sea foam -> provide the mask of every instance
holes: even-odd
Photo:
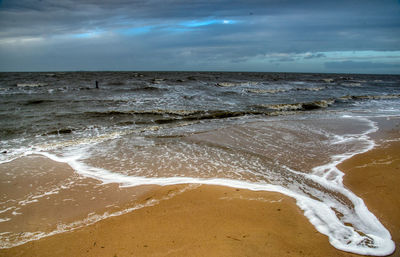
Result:
[[[342,179],[344,174],[337,169],[337,165],[347,159],[357,154],[365,152],[373,148],[375,143],[367,136],[378,129],[377,125],[366,118],[350,116],[342,117],[342,118],[362,121],[368,125],[366,130],[356,134],[335,135],[330,144],[342,144],[354,141],[363,141],[362,147],[353,151],[331,156],[330,162],[313,168],[312,173],[308,174],[294,170],[280,163],[281,167],[292,174],[302,176],[328,190],[342,194],[352,203],[352,209],[345,208],[337,203],[334,199],[324,197],[320,191],[315,190],[309,193],[314,196],[321,196],[317,198],[311,197],[306,194],[301,194],[290,188],[259,181],[250,181],[228,178],[206,178],[183,176],[157,177],[126,175],[102,168],[92,166],[82,161],[90,156],[86,146],[103,141],[112,140],[131,133],[112,133],[111,136],[101,137],[94,141],[88,140],[80,141],[64,145],[68,148],[75,144],[79,145],[74,150],[63,154],[56,154],[53,150],[59,148],[55,146],[34,149],[24,155],[35,154],[45,156],[49,159],[67,164],[80,175],[96,179],[104,184],[117,183],[122,187],[132,187],[146,185],[158,185],[162,186],[182,184],[197,185],[216,185],[258,191],[278,192],[295,199],[298,206],[303,210],[304,214],[319,232],[329,237],[329,241],[335,248],[353,253],[379,256],[392,253],[396,249],[389,232],[367,208],[362,199],[343,186]],[[108,213],[89,217],[83,221],[77,221],[76,223],[63,225],[53,232],[47,233],[41,232],[33,233],[25,233],[17,244],[19,244],[71,230],[97,222],[108,217],[120,215],[145,206],[139,205],[117,213]],[[15,246],[16,244],[9,243],[0,245],[4,248]],[[339,218],[336,211],[342,213],[343,217]],[[157,204],[151,201],[150,205]]]
[[[368,123],[370,128],[359,134],[350,134],[336,137],[331,144],[338,144],[355,140],[364,141],[364,147],[355,151],[333,156],[331,162],[314,168],[312,174],[306,174],[284,167],[290,172],[301,175],[329,190],[340,193],[350,200],[353,207],[352,210],[342,207],[335,201],[329,198],[325,198],[321,201],[282,186],[259,182],[251,182],[242,180],[226,178],[203,178],[179,176],[175,177],[153,177],[125,175],[113,172],[103,168],[93,167],[81,161],[86,154],[83,150],[80,154],[76,152],[74,156],[62,157],[42,151],[36,152],[58,162],[64,162],[71,166],[78,174],[99,180],[105,183],[118,183],[122,187],[132,187],[144,185],[158,185],[162,186],[182,184],[198,184],[223,186],[258,191],[278,192],[295,199],[298,206],[303,210],[304,214],[319,232],[329,237],[329,241],[335,248],[345,251],[359,254],[380,256],[390,254],[396,249],[389,232],[367,208],[362,199],[343,186],[342,180],[343,174],[336,166],[345,160],[357,154],[365,152],[374,147],[374,142],[367,136],[378,129],[375,123],[365,118],[356,118]],[[336,211],[340,211],[343,215],[342,219],[337,217]],[[316,191],[311,193],[317,196],[321,193]],[[346,117],[354,119],[355,117]]]

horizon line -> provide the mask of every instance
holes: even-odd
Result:
[[[0,71],[0,73],[64,73],[91,72],[142,72],[146,73],[153,72],[165,72],[163,73],[172,72],[184,72],[193,73],[197,72],[206,73],[277,73],[300,74],[326,74],[335,75],[335,74],[339,75],[343,74],[348,75],[385,75],[400,76],[400,73],[368,73],[346,72],[312,72],[306,71],[308,72],[295,71],[297,72],[289,71],[243,71],[231,70],[233,71],[225,70],[167,70],[161,70],[154,69],[156,70],[52,70],[42,71],[38,70],[18,71]]]

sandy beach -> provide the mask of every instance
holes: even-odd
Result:
[[[400,180],[400,120],[397,118],[390,118],[386,119],[380,119],[379,123],[382,127],[382,131],[371,135],[379,145],[376,148],[366,153],[355,156],[337,167],[345,172],[344,180],[344,184],[349,188],[357,195],[363,199],[366,205],[390,232],[396,245],[396,252],[391,256],[400,256],[400,209],[397,207],[400,206],[400,190],[399,186]]]
[[[295,1],[222,1],[130,0],[108,1],[78,0],[0,1],[0,257],[193,257],[313,257],[400,256],[400,1]]]
[[[281,194],[268,192],[258,192],[218,186],[196,185],[179,185],[175,186],[158,187],[142,192],[139,202],[150,205],[123,215],[108,218],[86,227],[44,238],[13,248],[0,250],[0,256],[213,256],[357,256],[334,248],[329,243],[327,237],[317,232],[296,205],[294,200]],[[390,232],[398,249],[400,241],[400,213],[396,206],[400,206],[398,182],[400,182],[400,142],[386,139],[398,138],[399,119],[393,119],[388,121],[380,120],[387,123],[384,129],[372,135],[378,144],[374,149],[366,153],[357,155],[341,164],[339,168],[345,172],[344,184],[364,200],[367,206],[379,219]],[[399,256],[398,250],[391,256]],[[152,201],[158,204],[147,204]]]
[[[325,256],[352,256],[337,250],[330,245],[327,238],[316,231],[295,204],[294,200],[277,193],[253,192],[245,190],[215,186],[200,186],[150,207],[146,207],[122,216],[109,218],[87,227],[69,233],[65,233],[46,238],[17,247],[0,251],[1,256]],[[156,199],[178,190],[185,186],[171,186],[160,188],[152,193],[151,197]]]

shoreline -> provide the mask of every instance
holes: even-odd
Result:
[[[329,244],[328,237],[318,232],[304,215],[293,199],[280,193],[253,191],[222,186],[201,185],[162,201],[155,205],[141,208],[129,213],[105,219],[88,226],[37,240],[12,248],[0,250],[0,256],[180,256],[184,255],[197,256],[360,256],[338,250]],[[371,135],[379,144],[367,152],[356,155],[338,165],[338,168],[344,172],[344,185],[357,195],[362,198],[369,209],[390,232],[397,249],[391,256],[399,256],[400,224],[396,219],[400,214],[392,206],[400,206],[396,187],[400,177],[398,160],[400,145],[400,141],[386,142],[379,143],[381,138],[399,136],[399,119]],[[160,186],[145,195],[142,200],[159,199],[184,189],[187,185]],[[387,156],[394,156],[391,162]],[[377,176],[381,180],[370,179]],[[379,176],[383,171],[386,176]]]
[[[338,165],[338,168],[344,171],[343,184],[363,200],[367,207],[389,231],[396,246],[396,250],[391,256],[400,256],[400,209],[395,207],[400,205],[400,190],[399,186],[400,180],[400,117],[390,117],[377,119],[381,129],[370,135],[378,144],[371,150],[362,154],[356,155]]]
[[[156,205],[142,208],[121,216],[108,218],[86,227],[33,241],[13,248],[0,250],[0,256],[183,256],[312,256],[357,256],[357,255],[340,251],[330,245],[327,237],[319,233],[311,224],[296,205],[295,200],[279,193],[260,192],[217,186],[202,185],[168,199],[161,201]],[[151,197],[156,198],[181,190],[184,185],[162,187],[154,191]]]

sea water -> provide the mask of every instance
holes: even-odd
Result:
[[[362,200],[342,184],[344,174],[335,166],[353,156],[371,149],[376,145],[369,135],[380,129],[374,118],[400,115],[400,76],[321,74],[176,72],[70,72],[66,73],[0,73],[0,181],[2,185],[0,203],[0,247],[7,248],[46,236],[71,230],[111,216],[120,215],[162,200],[151,200],[144,204],[135,203],[137,192],[127,197],[132,200],[127,203],[118,203],[118,211],[114,199],[100,196],[106,192],[128,190],[154,185],[186,185],[182,191],[199,184],[218,185],[260,191],[279,192],[294,198],[304,214],[320,233],[327,235],[331,244],[339,249],[360,254],[385,255],[394,251],[394,244],[388,231],[367,208]],[[32,213],[42,206],[46,208],[66,208],[63,215],[54,212],[51,218],[44,211],[33,220]],[[41,161],[46,158],[67,165],[73,172],[65,172]],[[81,215],[67,214],[69,208],[82,209]],[[85,198],[72,192],[87,192]],[[97,205],[88,205],[89,200],[96,201]],[[99,214],[98,204],[104,205]]]

